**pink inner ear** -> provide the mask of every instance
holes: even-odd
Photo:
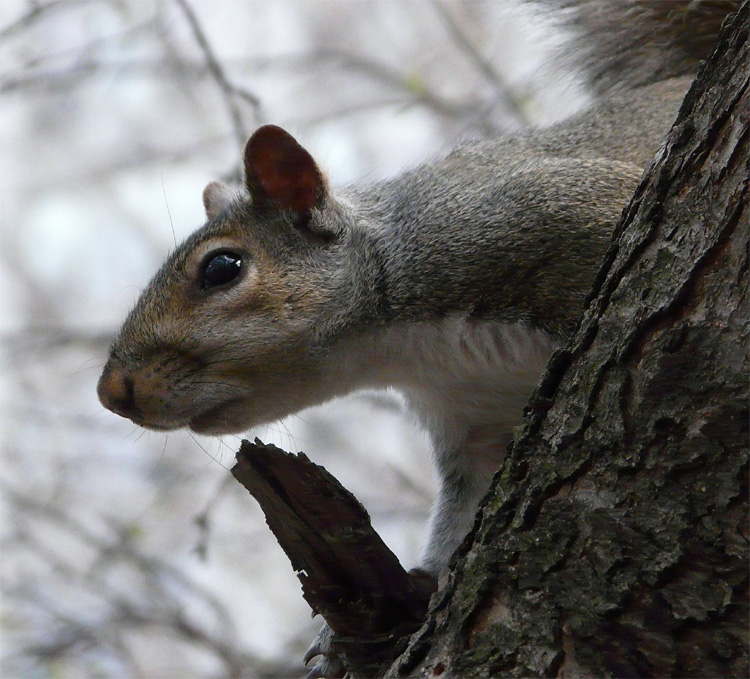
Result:
[[[266,125],[258,129],[247,143],[245,150],[245,165],[247,186],[254,198],[265,198],[281,209],[291,209],[298,213],[309,212],[323,196],[325,190],[323,176],[311,156],[294,138],[281,128],[271,125]]]

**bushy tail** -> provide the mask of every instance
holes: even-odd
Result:
[[[592,88],[599,94],[616,89],[637,87],[668,78],[695,73],[700,60],[706,58],[715,44],[721,24],[728,14],[738,9],[741,0],[540,0],[541,4],[552,10],[562,24],[575,30],[577,35],[571,44],[572,57],[585,74]]]

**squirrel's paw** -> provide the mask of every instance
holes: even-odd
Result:
[[[313,658],[320,657],[307,675],[307,679],[339,679],[345,675],[345,669],[341,661],[331,647],[331,640],[334,634],[333,630],[326,623],[305,654],[303,660],[306,666]]]

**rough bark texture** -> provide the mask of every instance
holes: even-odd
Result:
[[[435,597],[427,621],[386,676],[486,677],[491,676],[747,677],[748,671],[748,351],[750,332],[748,293],[748,127],[750,115],[748,34],[749,8],[746,2],[687,96],[664,150],[651,168],[625,215],[570,348],[554,356],[530,406],[522,435],[497,478],[473,533],[464,544],[446,585]]]
[[[406,572],[372,527],[369,516],[358,500],[321,466],[313,463],[303,454],[290,454],[272,445],[265,445],[257,439],[254,444],[244,440],[231,473],[258,501],[266,516],[267,522],[289,559],[302,584],[303,595],[313,610],[320,613],[336,633],[334,647],[350,670],[361,676],[375,676],[391,663],[406,644],[401,642],[418,628],[425,614],[431,589],[423,578],[415,577]]]

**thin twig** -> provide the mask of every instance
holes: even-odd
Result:
[[[241,110],[237,102],[238,96],[247,102],[252,106],[256,122],[260,117],[261,103],[259,98],[251,92],[230,82],[223,68],[217,58],[192,8],[186,0],[175,0],[182,10],[189,23],[195,39],[202,51],[208,68],[224,95],[224,99],[233,127],[234,133],[240,152],[243,148],[247,137],[247,131],[243,123]]]
[[[434,0],[433,5],[446,27],[450,36],[454,42],[469,58],[475,65],[480,73],[494,88],[497,95],[507,112],[520,127],[529,127],[529,121],[525,115],[521,101],[514,93],[512,88],[493,64],[484,57],[459,25],[443,0]]]
[[[50,2],[43,4],[36,4],[32,6],[30,10],[14,21],[0,29],[0,40],[7,38],[17,31],[27,27],[42,15],[60,5],[65,4],[71,5],[74,0],[50,0]],[[88,0],[78,0],[79,2]]]
[[[340,67],[366,75],[371,78],[406,93],[414,103],[427,107],[437,114],[451,121],[457,121],[473,118],[476,111],[480,106],[479,102],[473,99],[461,101],[451,101],[430,90],[424,83],[374,59],[353,53],[333,49],[315,50],[307,59],[337,61]],[[497,134],[497,129],[484,116],[477,121],[484,134],[490,136]],[[346,115],[362,110],[356,105],[344,110],[331,113],[326,117]],[[370,104],[363,104],[362,107],[371,108],[378,106],[387,106],[400,103],[392,100],[387,100]]]

